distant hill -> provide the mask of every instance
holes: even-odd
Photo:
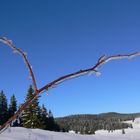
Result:
[[[130,120],[134,121],[136,117],[137,118],[140,117],[140,113],[125,114],[113,112],[108,112],[110,113],[94,114],[86,114],[72,115],[64,117],[56,118],[55,120],[60,127],[61,129],[61,131],[68,131],[73,130],[77,133],[86,134],[94,134],[95,132],[95,131],[103,129],[104,130],[113,131],[117,129],[130,128],[134,127],[130,124],[124,123],[124,121],[126,121]]]
[[[140,113],[119,113],[113,112],[109,112],[107,113],[102,113],[97,115],[97,116],[106,117],[110,117],[108,118],[115,117],[131,117],[132,116],[136,118],[140,117]]]

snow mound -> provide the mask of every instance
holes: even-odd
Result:
[[[70,133],[54,132],[37,129],[30,129],[18,127],[9,128],[4,132],[1,134],[0,135],[0,140],[113,140],[140,140],[140,118],[137,118],[134,122],[131,121],[127,121],[127,122],[132,124],[133,125],[133,129],[129,128],[130,129],[125,129],[125,134],[122,134],[122,130],[117,130],[112,133],[113,132],[108,133],[108,131],[101,130],[96,132],[96,135],[83,135]]]

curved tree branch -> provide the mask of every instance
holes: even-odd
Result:
[[[38,90],[35,78],[35,76],[32,69],[30,64],[25,53],[20,49],[13,45],[12,41],[7,39],[8,38],[2,37],[0,38],[0,42],[1,42],[7,45],[11,48],[12,48],[15,53],[15,51],[22,56],[29,71],[29,73],[32,79],[32,81],[34,88],[34,93],[32,98],[31,98],[22,105],[19,109],[14,115],[14,116],[9,119],[6,123],[1,126],[0,127],[0,133],[1,133],[5,130],[11,125],[13,121],[17,119],[17,117],[21,115],[24,110],[34,101],[34,99],[38,98],[38,95],[45,91],[47,91],[51,88],[67,80],[84,75],[88,74],[92,72],[98,75],[99,73],[98,69],[104,64],[110,61],[121,59],[132,58],[138,56],[140,56],[140,52],[137,52],[129,54],[118,55],[108,56],[108,57],[104,55],[99,58],[97,62],[93,67],[75,72],[61,77],[49,83]]]
[[[0,42],[4,43],[5,44],[10,47],[13,51],[14,53],[18,53],[23,59],[29,71],[30,77],[31,77],[35,92],[38,93],[38,91],[36,81],[33,70],[32,71],[32,67],[29,62],[27,58],[27,54],[20,49],[15,46],[12,42],[12,40],[9,40],[5,37],[0,37]]]
[[[81,70],[78,71],[67,75],[61,77],[49,83],[40,89],[39,88],[39,93],[43,92],[56,85],[60,84],[60,83],[70,79],[73,78],[88,74],[88,73],[93,72],[97,75],[100,73],[98,70],[100,66],[101,66],[106,63],[110,61],[121,59],[125,59],[128,58],[126,59],[132,58],[138,56],[140,56],[140,52],[134,52],[136,53],[129,54],[119,55],[115,55],[107,57],[104,55],[100,57],[95,65],[95,66],[92,67],[87,69]]]

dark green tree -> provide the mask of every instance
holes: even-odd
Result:
[[[3,91],[1,91],[0,94],[0,125],[4,124],[8,119],[8,113],[7,100],[5,95]]]
[[[41,118],[41,114],[39,105],[38,98],[36,98],[32,103],[31,105],[30,105],[25,109],[23,114],[22,117],[23,126],[27,128],[41,128],[42,126]],[[25,100],[26,101],[30,99],[33,95],[34,91],[31,85],[28,90],[27,96]]]
[[[12,117],[15,113],[17,110],[17,101],[15,96],[14,93],[11,97],[9,107],[9,117]]]
[[[52,113],[50,109],[48,113],[47,110],[45,106],[43,105],[42,104],[41,113],[41,120],[43,124],[42,127],[43,125],[42,129],[54,131],[60,131],[60,129],[58,125],[57,125],[55,121]]]
[[[60,131],[59,125],[55,122],[53,115],[50,109],[48,115],[47,121],[48,120],[46,129],[52,131]]]
[[[48,119],[48,113],[46,107],[43,105],[42,104],[41,111],[41,117],[42,125],[42,129],[47,129]]]
[[[13,94],[10,99],[10,102],[8,112],[8,116],[9,118],[13,116],[17,110],[17,101],[15,95]],[[18,120],[16,120],[10,125],[13,126],[20,126],[21,125],[19,120],[19,116],[17,119]]]

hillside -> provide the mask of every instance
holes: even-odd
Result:
[[[73,130],[77,133],[86,134],[94,134],[96,131],[104,129],[105,130],[112,131],[125,128],[132,128],[132,125],[128,123],[124,123],[124,121],[133,120],[133,122],[135,118],[140,117],[140,113],[127,114],[123,114],[112,112],[108,112],[110,113],[105,113],[94,115],[90,114],[74,115],[64,117],[55,119],[56,121],[60,127],[62,131],[67,132],[71,130]]]
[[[103,130],[97,131],[95,135],[83,135],[70,133],[54,132],[47,131],[38,129],[29,129],[16,127],[14,128],[10,128],[5,131],[5,132],[0,135],[0,140],[113,140],[139,140],[140,138],[140,118],[136,118],[134,122],[130,121],[126,122],[129,123],[131,123],[133,125],[133,129],[125,129],[125,135],[124,133],[123,135],[121,130],[117,130],[112,133],[108,133],[108,132]]]

